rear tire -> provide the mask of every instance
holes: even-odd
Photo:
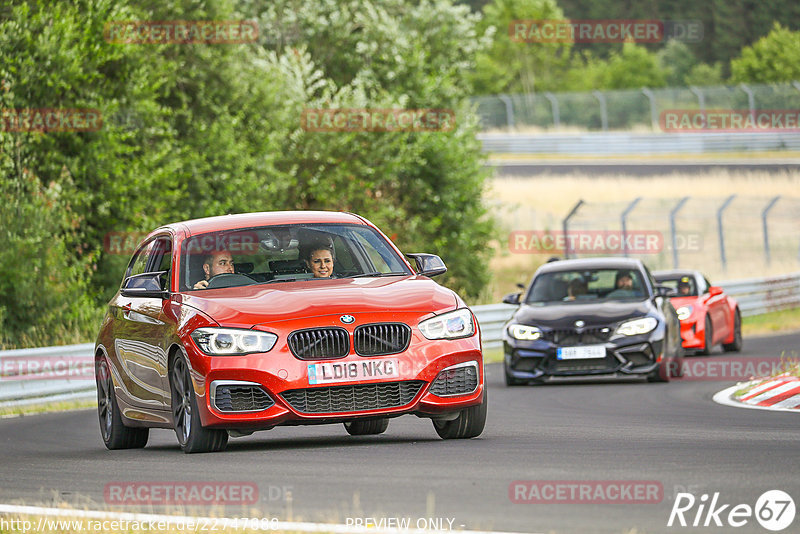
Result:
[[[228,439],[228,434],[226,430],[208,429],[202,426],[187,362],[180,353],[175,359],[169,375],[172,405],[173,423],[178,441],[182,450],[186,453],[215,452],[225,450]]]
[[[145,448],[149,435],[149,429],[128,427],[123,424],[115,393],[113,382],[107,361],[103,358],[96,362],[96,379],[98,398],[98,415],[100,424],[101,436],[106,447],[110,450],[138,448]]]
[[[386,431],[388,427],[389,421],[386,417],[379,419],[350,421],[343,423],[346,430],[349,434],[354,436],[367,435],[375,435],[380,434]]]
[[[475,437],[481,434],[485,426],[488,404],[488,390],[484,384],[483,400],[481,404],[467,408],[461,411],[456,419],[449,421],[441,421],[433,420],[434,427],[438,435],[443,439],[467,439]]]
[[[723,344],[723,350],[726,352],[740,352],[743,344],[741,330],[741,316],[738,307],[735,311],[734,326],[734,339],[731,343],[727,344]]]
[[[699,354],[704,355],[708,355],[711,353],[713,346],[713,326],[710,319],[708,315],[706,315],[705,320],[705,326],[704,345],[703,349],[699,351]]]

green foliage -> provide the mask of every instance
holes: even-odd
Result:
[[[788,82],[800,80],[800,31],[792,31],[776,23],[771,32],[749,47],[744,48],[739,57],[731,61],[732,81],[742,83],[765,83]]]
[[[0,10],[0,108],[97,108],[105,120],[100,130],[87,132],[0,132],[0,190],[8,200],[0,209],[4,248],[14,252],[0,260],[0,343],[19,345],[88,340],[95,334],[98,311],[118,286],[127,257],[102,250],[108,232],[142,232],[176,220],[235,212],[287,209],[349,210],[365,215],[392,235],[403,249],[441,254],[451,269],[443,282],[473,298],[488,281],[488,246],[494,228],[480,200],[485,177],[474,112],[466,103],[475,56],[487,42],[476,31],[477,16],[447,0],[424,0],[410,6],[404,0],[280,1],[267,3],[227,0],[166,5],[156,1],[77,0],[73,3],[19,0]],[[262,42],[242,45],[165,45],[113,44],[102,39],[105,22],[125,20],[258,20]],[[301,127],[302,110],[333,107],[453,109],[457,123],[452,131],[414,132],[310,132]]]
[[[509,32],[509,25],[515,20],[560,20],[565,17],[555,0],[495,0],[483,7],[483,17],[478,26],[478,34],[492,36],[491,44],[485,51],[478,54],[472,79],[475,95],[507,93],[531,93],[537,91],[560,90],[564,88],[559,79],[569,66],[571,43],[542,43],[513,41]]]

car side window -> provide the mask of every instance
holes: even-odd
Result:
[[[705,294],[709,292],[709,289],[712,284],[704,277],[700,277],[701,283],[701,285],[699,293],[701,294]]]
[[[171,239],[168,237],[158,237],[152,249],[153,262],[149,265],[153,266],[152,271],[156,272],[161,271],[167,271],[167,275],[162,277],[162,290],[168,289],[171,276],[172,252]]]
[[[153,240],[152,240],[142,245],[135,253],[133,258],[130,263],[125,275],[126,278],[132,276],[145,273],[150,256],[150,252],[154,244]]]

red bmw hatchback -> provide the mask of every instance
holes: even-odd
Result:
[[[474,316],[459,296],[429,278],[447,271],[440,257],[427,254],[406,254],[417,265],[414,270],[391,241],[370,222],[354,214],[327,212],[273,212],[222,216],[171,224],[152,231],[132,256],[120,288],[110,302],[95,347],[99,418],[102,438],[108,449],[145,447],[150,428],[173,428],[184,452],[223,451],[230,436],[240,436],[279,425],[342,423],[350,435],[380,434],[386,430],[390,418],[406,414],[429,418],[441,438],[472,438],[483,432],[487,409],[479,328]]]

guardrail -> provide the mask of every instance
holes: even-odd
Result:
[[[618,132],[590,132],[578,134],[561,134],[557,133],[537,134],[481,133],[476,136],[482,143],[484,153],[588,155],[606,156],[617,155],[697,154],[725,152],[781,151],[800,151],[800,134],[788,132],[723,133],[719,132],[697,133],[648,133]]]
[[[10,406],[62,400],[92,398],[95,394],[93,355],[94,344],[88,344],[0,351],[0,405]],[[718,283],[726,293],[737,299],[743,316],[751,316],[767,312],[800,307],[800,272],[781,276],[728,281]],[[518,306],[503,304],[472,306],[481,328],[484,348],[495,348],[501,345],[503,327]]]

